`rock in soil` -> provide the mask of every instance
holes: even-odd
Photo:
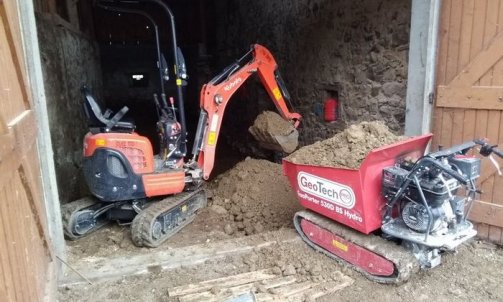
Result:
[[[228,235],[232,235],[234,233],[234,229],[230,224],[226,224],[224,228],[224,232]]]
[[[286,266],[283,271],[283,275],[285,276],[289,276],[294,275],[296,274],[296,270],[294,266],[291,264],[290,264]]]
[[[223,215],[227,214],[227,210],[222,206],[217,204],[213,204],[211,207],[211,210],[216,213],[222,215]]]
[[[363,122],[359,124],[352,125],[342,132],[337,134],[331,138],[301,148],[286,158],[288,160],[294,163],[299,164],[344,168],[357,169],[371,150],[405,139],[405,137],[398,136],[392,133],[384,123],[379,121],[372,122]]]

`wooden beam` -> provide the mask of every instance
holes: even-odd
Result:
[[[503,31],[501,31],[491,42],[487,48],[482,50],[449,84],[450,87],[455,87],[462,88],[467,86],[471,86],[478,80],[493,66],[502,58],[503,52]]]
[[[437,95],[437,107],[459,108],[474,109],[499,110],[503,110],[503,87],[500,86],[496,87],[488,86],[460,87],[438,86]]]
[[[472,208],[469,214],[469,219],[474,222],[478,223],[482,223],[493,226],[503,227],[503,205],[486,202],[475,200]]]
[[[67,11],[68,13],[69,21],[75,29],[79,30],[80,28],[78,11],[77,4],[78,1],[72,0],[66,0]]]
[[[42,18],[46,21],[51,23],[56,26],[64,28],[64,29],[68,30],[77,35],[88,40],[93,41],[93,39],[89,33],[83,32],[79,30],[79,27],[75,27],[74,25],[57,14],[46,13],[42,13],[36,12],[36,17],[41,18]]]
[[[14,64],[15,74],[10,75],[11,77],[16,78],[20,88],[20,92],[22,96],[22,100],[25,106],[25,109],[30,108],[30,104],[27,90],[25,68],[23,55],[23,51],[21,47],[20,40],[21,39],[18,25],[14,26],[11,24],[14,20],[9,21],[8,14],[14,14],[8,11],[8,8],[11,12],[13,9],[12,7],[8,7],[3,4],[0,7],[0,30],[4,30],[7,39],[6,43],[10,51],[11,60]],[[12,16],[11,18],[18,16]]]
[[[2,115],[0,115],[0,135],[7,134],[8,132],[8,128],[6,124]]]
[[[48,9],[48,12],[52,14],[56,14],[57,12],[56,0],[46,0],[48,5],[47,4]]]
[[[296,276],[287,276],[289,277],[275,276],[271,277],[267,270],[250,272],[179,286],[174,288],[168,289],[168,296],[171,298],[178,298],[178,302],[190,302],[203,301],[207,302],[232,301],[247,301],[251,299],[250,292],[254,292],[254,300],[263,302],[270,301],[288,301],[292,302],[313,301],[323,296],[333,298],[332,294],[354,283],[353,279],[338,271],[333,272],[331,281],[307,281],[297,280]],[[250,299],[244,299],[249,296],[250,294]]]
[[[9,133],[0,136],[0,185],[8,181],[14,171],[17,171],[21,163],[21,161],[32,146],[32,142],[36,141],[37,137],[37,131],[35,118],[32,110],[26,110],[16,118],[8,124]]]
[[[268,279],[272,279],[278,277],[268,269],[264,270],[256,271],[230,276],[209,280],[197,283],[193,283],[180,286],[172,288],[168,290],[168,296],[170,297],[179,296],[202,292],[210,290],[215,286],[223,288],[224,287],[232,287],[241,285],[249,283],[252,283]]]

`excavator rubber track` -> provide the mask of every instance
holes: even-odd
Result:
[[[61,206],[63,228],[65,237],[70,240],[76,240],[85,236],[93,232],[106,225],[109,221],[105,219],[98,219],[94,225],[91,228],[84,232],[77,232],[78,224],[76,227],[75,223],[79,223],[76,220],[77,214],[81,214],[85,212],[92,214],[96,208],[97,209],[101,207],[101,202],[91,197],[85,197],[80,199],[70,202]]]
[[[419,263],[411,252],[397,244],[380,237],[371,234],[367,235],[353,230],[338,223],[313,212],[305,210],[296,213],[294,220],[294,224],[297,231],[305,242],[313,248],[365,275],[369,279],[376,282],[391,284],[389,283],[399,284],[405,282],[415,273],[419,270]]]
[[[204,188],[198,188],[193,191],[185,192],[154,202],[138,214],[134,219],[131,225],[132,239],[135,245],[149,247],[157,247],[180,230],[191,222],[195,217],[196,212],[207,205],[206,193]]]

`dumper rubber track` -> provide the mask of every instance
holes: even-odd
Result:
[[[84,232],[77,232],[76,225],[75,226],[77,215],[79,212],[81,213],[88,210],[90,213],[96,209],[101,208],[101,203],[96,199],[92,197],[86,197],[70,202],[61,206],[63,228],[65,237],[70,240],[76,240],[85,236],[93,232],[106,225],[109,221],[105,219],[100,219],[96,221],[97,223],[88,230]]]
[[[206,206],[207,202],[206,193],[204,188],[198,188],[193,191],[181,193],[152,203],[135,217],[131,225],[132,239],[135,245],[140,246],[153,247],[157,247],[184,227],[193,221],[198,210]]]
[[[405,282],[415,273],[419,270],[419,264],[412,252],[397,244],[380,237],[371,234],[367,235],[356,231],[334,221],[313,212],[305,210],[296,213],[294,219],[294,224],[297,231],[305,242],[313,248],[342,263],[347,265],[366,276],[370,280],[381,283],[392,283],[399,284]],[[347,261],[314,242],[309,238],[308,234],[305,234],[301,226],[302,220],[306,220],[327,231],[357,246],[371,252],[377,256],[393,263],[393,273],[387,276],[375,275],[369,273],[362,268]],[[372,264],[373,263],[369,263],[369,268]],[[336,246],[339,243],[335,242]]]

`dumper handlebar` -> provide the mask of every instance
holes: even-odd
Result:
[[[503,151],[497,148],[498,145],[490,145],[487,141],[483,140],[475,140],[474,142],[479,145],[481,146],[480,153],[481,155],[486,157],[494,153],[495,154],[501,158],[503,158]]]
[[[438,168],[443,171],[447,174],[464,184],[468,184],[470,180],[461,174],[445,165],[443,165],[437,160],[443,158],[454,156],[458,154],[463,155],[467,154],[469,150],[470,150],[478,146],[480,146],[479,154],[483,156],[488,158],[493,153],[503,159],[503,150],[497,149],[497,145],[490,145],[486,139],[475,139],[477,140],[470,141],[431,153],[430,153],[417,161],[424,165]]]
[[[477,146],[480,146],[480,150],[479,152],[482,156],[487,157],[493,153],[503,159],[503,151],[497,148],[498,145],[490,145],[486,139],[477,139],[472,141],[467,142],[434,152],[427,155],[428,156],[436,159],[440,158],[447,157],[457,154],[465,154],[471,149]]]

